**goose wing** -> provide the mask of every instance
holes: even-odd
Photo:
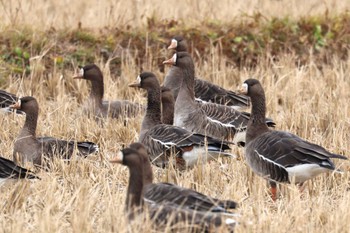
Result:
[[[237,203],[233,201],[227,200],[224,201],[209,197],[201,193],[195,191],[191,189],[183,188],[179,186],[173,184],[167,183],[157,183],[155,184],[151,184],[146,186],[144,196],[147,199],[157,203],[170,202],[184,208],[189,208],[195,210],[201,211],[224,212],[229,212],[225,209],[236,209]]]
[[[15,164],[13,161],[0,157],[0,178],[4,179],[5,178],[26,178],[31,179],[38,178],[38,177],[34,175],[34,173],[30,171]]]
[[[250,102],[249,97],[241,95],[236,94],[235,92],[229,91],[217,85],[211,83],[207,81],[200,79],[196,79],[195,82],[195,97],[203,101],[207,102],[211,102],[219,104],[226,105],[234,107],[248,107]]]

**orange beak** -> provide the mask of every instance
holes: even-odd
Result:
[[[163,64],[175,65],[176,64],[176,60],[177,56],[176,53],[175,53],[172,58],[169,59],[165,61],[163,61]]]

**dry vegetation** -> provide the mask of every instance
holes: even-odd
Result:
[[[0,188],[0,232],[104,232],[149,231],[150,224],[141,222],[128,226],[123,213],[128,173],[125,167],[111,165],[106,161],[121,148],[137,140],[142,116],[124,121],[107,119],[103,127],[81,114],[80,105],[87,95],[89,86],[84,82],[71,79],[74,69],[55,66],[46,71],[44,62],[45,52],[29,56],[43,55],[30,60],[30,72],[22,78],[2,67],[0,71],[3,89],[21,96],[32,95],[39,100],[40,112],[37,134],[98,142],[101,149],[100,153],[85,160],[77,159],[68,164],[57,160],[51,172],[39,171],[40,180],[12,182]],[[278,129],[291,131],[308,140],[320,144],[333,152],[349,156],[350,118],[349,100],[350,96],[350,59],[329,56],[329,62],[321,66],[310,56],[303,66],[298,66],[297,57],[290,55],[280,55],[278,60],[266,55],[259,57],[257,65],[251,68],[232,66],[229,58],[222,55],[220,46],[208,45],[207,54],[200,54],[196,60],[197,75],[234,91],[248,77],[255,77],[262,81],[267,97],[268,115],[274,119]],[[325,174],[309,182],[302,196],[294,185],[281,185],[281,196],[275,203],[270,200],[265,180],[254,175],[244,162],[244,150],[234,147],[231,151],[239,156],[237,160],[216,162],[182,173],[172,170],[153,169],[157,180],[173,182],[186,187],[190,187],[214,197],[237,200],[241,204],[237,212],[242,215],[236,232],[349,232],[350,207],[350,167],[348,161],[336,161],[337,166],[343,170],[343,174]],[[59,27],[74,28],[79,20],[84,25],[92,22],[92,27],[109,26],[116,21],[120,25],[144,20],[146,16],[181,19],[194,12],[194,21],[199,21],[211,9],[225,9],[222,13],[208,16],[221,20],[230,20],[241,11],[260,10],[267,15],[285,15],[290,14],[294,17],[328,9],[334,13],[350,5],[348,1],[325,1],[317,6],[318,1],[311,1],[305,6],[303,1],[264,1],[251,1],[246,6],[244,1],[238,1],[234,7],[231,1],[221,1],[214,4],[209,1],[199,1],[191,2],[191,8],[181,12],[181,5],[191,1],[178,1],[171,9],[169,2],[156,1],[151,5],[136,1],[128,4],[137,4],[137,14],[123,2],[105,1],[93,9],[88,8],[92,1],[84,1],[70,5],[70,1],[0,1],[6,14],[0,13],[0,28],[19,27],[20,23],[32,24],[32,28]],[[149,61],[157,51],[148,50],[146,55],[131,52],[126,48],[120,48],[118,73],[110,72],[110,66],[102,57],[94,53],[93,59],[102,68],[105,79],[105,99],[128,99],[145,103],[144,93],[127,88],[127,84],[133,81],[142,67],[155,72],[161,80],[164,76],[156,63]],[[0,155],[11,159],[14,140],[24,121],[22,116],[2,115],[0,119],[2,125]],[[135,61],[135,56],[146,56],[141,65]],[[16,4],[21,5],[17,13]]]

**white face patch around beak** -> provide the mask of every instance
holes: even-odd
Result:
[[[171,42],[171,44],[175,45],[173,47],[177,48],[178,42],[176,39],[172,39]]]
[[[241,90],[242,94],[247,94],[248,92],[248,84],[247,83],[243,83],[242,86]]]
[[[136,79],[136,82],[140,84],[141,82],[141,77],[138,75]]]
[[[123,163],[123,159],[124,155],[123,155],[122,151],[119,151],[115,157],[110,160],[108,160],[112,163],[118,163],[122,164]]]
[[[21,99],[18,99],[18,105],[20,109],[21,106]]]
[[[84,69],[82,67],[79,71],[79,76],[83,77],[84,75]]]

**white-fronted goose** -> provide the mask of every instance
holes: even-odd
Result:
[[[136,150],[139,154],[143,161],[143,167],[144,175],[143,173],[144,187],[144,198],[149,201],[157,203],[170,203],[186,208],[202,211],[220,212],[229,213],[226,209],[236,209],[237,203],[230,200],[221,200],[209,197],[201,193],[195,191],[191,189],[184,188],[173,184],[167,183],[153,183],[153,174],[151,164],[149,161],[149,158],[146,147],[141,143],[137,142],[129,145],[129,147]]]
[[[335,171],[335,166],[329,158],[348,159],[341,155],[330,153],[320,146],[306,141],[295,135],[288,132],[271,130],[267,126],[265,121],[266,107],[264,90],[259,81],[255,79],[247,79],[242,86],[241,94],[245,94],[251,98],[252,106],[251,117],[248,124],[246,138],[245,156],[248,164],[255,173],[268,179],[272,182],[272,198],[276,200],[276,184],[273,182],[292,182],[300,184],[324,172],[331,171]]]
[[[240,95],[232,91],[227,90],[219,86],[199,78],[196,77],[194,87],[195,96],[196,100],[203,102],[210,102],[229,106],[238,109],[244,108],[249,106],[249,100],[246,96]],[[163,85],[171,89],[176,100],[182,82],[179,82],[177,76],[179,72],[176,67],[172,67],[169,72],[165,77]],[[187,44],[185,39],[181,36],[175,36],[171,41],[171,43],[168,49],[173,49],[179,52],[187,52]]]
[[[0,183],[2,183],[8,179],[21,179],[25,178],[30,179],[38,179],[38,177],[32,172],[15,164],[13,161],[0,157]]]
[[[164,124],[173,125],[174,119],[174,111],[175,101],[172,93],[170,89],[166,87],[162,86],[161,89],[161,94],[162,112],[162,123]]]
[[[249,119],[249,113],[243,113],[227,106],[210,103],[205,103],[205,104],[196,102],[194,98],[194,79],[195,71],[193,61],[190,55],[186,52],[176,52],[171,59],[163,62],[165,64],[170,64],[176,67],[179,71],[177,78],[182,84],[177,98],[175,104],[174,124],[189,131],[206,135],[216,138],[228,140],[232,140],[238,144],[244,144],[246,127]],[[266,122],[272,126],[274,126],[273,120],[266,119]]]
[[[19,99],[16,103],[10,106],[11,108],[18,109],[24,112],[26,115],[25,123],[21,131],[14,144],[13,158],[15,162],[21,161],[22,162],[31,162],[36,165],[44,165],[43,163],[45,158],[50,159],[55,155],[65,159],[70,159],[76,146],[78,150],[78,155],[86,157],[87,155],[98,151],[98,146],[91,142],[79,142],[62,140],[51,137],[44,137],[36,138],[36,132],[39,108],[37,100],[34,97],[28,96]]]
[[[84,105],[88,107],[87,111],[93,113],[95,117],[101,118],[105,118],[108,116],[113,118],[126,117],[134,117],[144,110],[142,105],[125,100],[111,101],[103,101],[104,90],[104,86],[103,75],[101,71],[98,66],[94,64],[90,64],[85,66],[81,68],[79,73],[72,78],[77,79],[83,79],[87,80],[91,82],[91,87],[90,96],[86,105]]]
[[[179,223],[187,223],[185,230],[194,230],[202,232],[210,232],[215,231],[215,228],[225,226],[232,232],[236,223],[234,219],[230,218],[224,214],[211,212],[197,211],[177,205],[172,205],[172,203],[157,203],[146,199],[143,194],[145,192],[144,175],[144,169],[143,160],[135,149],[130,148],[126,148],[119,152],[117,156],[109,161],[112,163],[118,163],[127,166],[129,169],[129,182],[126,201],[126,208],[129,220],[133,220],[135,217],[143,212],[146,212],[157,229],[169,226],[173,229],[174,226]],[[183,231],[184,229],[184,224],[180,224]]]
[[[163,124],[161,121],[161,97],[159,81],[153,73],[149,72],[144,72],[137,77],[137,81],[129,86],[141,88],[147,90],[147,106],[146,113],[142,122],[139,140],[142,143],[147,147],[151,162],[159,166],[163,167],[167,165],[171,152],[175,152],[177,154],[176,159],[176,164],[179,168],[190,167],[194,166],[201,159],[202,162],[215,158],[221,155],[228,156],[233,156],[230,154],[224,151],[230,148],[225,142],[198,134],[194,134],[182,128],[170,125]]]

